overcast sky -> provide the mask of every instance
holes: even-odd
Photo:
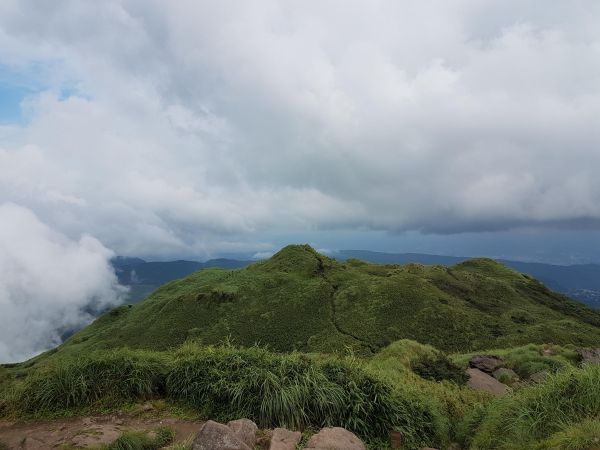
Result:
[[[19,306],[24,293],[7,274],[26,264],[15,257],[22,251],[42,265],[69,268],[77,255],[91,259],[100,267],[112,253],[152,258],[193,257],[200,259],[223,254],[265,254],[290,241],[309,241],[319,247],[472,254],[558,261],[598,260],[600,212],[600,1],[549,2],[540,0],[304,1],[3,0],[0,4],[0,205],[0,220],[11,233],[0,237],[0,267],[5,267],[0,282],[0,303]],[[84,284],[86,295],[111,303],[121,295],[107,268]],[[35,240],[52,251],[28,245]]]

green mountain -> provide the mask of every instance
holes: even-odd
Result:
[[[212,268],[199,271],[183,279],[167,283],[139,304],[121,306],[104,315],[66,341],[57,351],[67,353],[126,346],[159,350],[175,347],[190,339],[213,345],[230,339],[236,345],[249,346],[257,343],[276,351],[333,352],[351,349],[360,354],[370,355],[394,341],[409,338],[448,351],[464,351],[537,343],[573,344],[587,346],[600,344],[600,313],[549,290],[536,280],[488,259],[472,259],[450,267],[415,264],[399,265],[370,264],[354,259],[339,262],[319,254],[309,246],[296,245],[285,248],[269,259],[235,270]]]

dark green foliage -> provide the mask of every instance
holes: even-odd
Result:
[[[435,381],[441,381],[446,380],[461,385],[466,383],[468,377],[465,373],[464,369],[454,364],[447,356],[440,352],[431,355],[427,354],[420,357],[412,362],[412,368],[413,372],[425,379]]]
[[[146,433],[142,432],[125,432],[115,441],[109,445],[108,450],[157,450],[174,441],[175,435],[174,430],[168,427],[161,427],[154,432],[155,436],[153,437]]]

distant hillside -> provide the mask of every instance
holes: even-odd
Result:
[[[141,300],[147,296],[161,285],[173,280],[181,278],[201,269],[216,267],[231,269],[243,267],[251,263],[248,261],[242,261],[230,259],[212,259],[205,262],[189,261],[182,260],[162,262],[148,262],[139,258],[119,257],[113,259],[111,262],[120,283],[130,287],[129,303],[134,303]]]
[[[528,275],[522,275],[490,259],[472,259],[450,267],[417,264],[397,265],[375,265],[352,259],[342,262],[320,255],[310,246],[287,246],[270,259],[235,270],[213,268],[201,270],[181,280],[170,282],[136,305],[120,307],[104,315],[69,339],[58,351],[66,352],[126,346],[166,350],[192,338],[207,343],[218,343],[228,339],[245,346],[259,343],[277,351],[333,352],[351,348],[360,353],[371,354],[393,341],[407,337],[449,351],[462,351],[536,343],[596,345],[600,342],[600,314],[564,296],[551,291]]]
[[[533,276],[550,288],[597,309],[600,309],[600,265],[594,264],[582,264],[566,266],[540,263],[530,263],[506,260],[498,260],[503,264],[520,272]],[[335,254],[340,259],[357,258],[368,262],[390,264],[404,264],[412,262],[427,264],[439,264],[448,266],[460,263],[470,258],[463,257],[407,253],[398,254],[360,250],[343,250]]]
[[[229,259],[213,259],[205,262],[189,261],[148,262],[139,258],[116,257],[112,262],[120,283],[131,287],[128,303],[134,303],[144,298],[164,283],[185,277],[198,270],[210,267],[219,267],[229,269],[245,267],[252,262]],[[551,289],[562,293],[595,309],[600,309],[600,265],[594,264],[564,266],[539,263],[529,263],[506,260],[499,260],[503,264],[520,272],[533,276]],[[413,253],[389,253],[360,250],[341,250],[333,255],[338,259],[343,260],[354,258],[369,262],[383,264],[400,264],[415,263],[450,266],[466,261],[469,257],[462,257]]]

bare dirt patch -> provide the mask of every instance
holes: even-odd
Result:
[[[131,414],[118,414],[116,415],[91,416],[41,421],[32,421],[20,422],[0,420],[0,443],[6,444],[10,449],[31,450],[61,448],[92,448],[111,443],[122,433],[126,431],[150,431],[162,426],[168,426],[176,431],[176,442],[181,442],[193,437],[201,426],[202,421],[186,420],[170,417],[150,417]]]

